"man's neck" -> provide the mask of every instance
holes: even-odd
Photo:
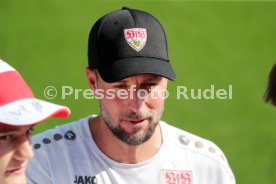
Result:
[[[158,152],[162,144],[162,135],[160,125],[156,127],[155,131],[150,139],[144,143],[140,145],[129,145],[123,142],[115,136],[112,133],[108,128],[105,123],[100,116],[94,118],[90,118],[89,123],[90,130],[94,140],[96,144],[103,153],[110,158],[115,161],[120,163],[133,164],[140,163],[149,159]]]

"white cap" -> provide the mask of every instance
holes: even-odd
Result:
[[[13,126],[21,126],[32,125],[43,121],[51,117],[64,118],[70,116],[70,109],[64,106],[62,106],[48,102],[35,98],[30,88],[21,76],[15,69],[5,62],[0,59],[0,123]]]

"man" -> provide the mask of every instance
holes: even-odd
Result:
[[[88,50],[89,66],[86,71],[89,85],[100,103],[100,114],[90,116],[80,120],[46,132],[34,138],[35,158],[28,167],[27,176],[30,183],[49,184],[63,184],[67,183],[84,184],[163,184],[234,184],[235,180],[231,170],[223,154],[218,147],[211,142],[171,126],[161,120],[168,79],[175,80],[175,74],[170,64],[168,56],[166,38],[163,28],[156,18],[145,12],[124,7],[123,9],[109,13],[98,20],[94,25],[90,33]],[[49,144],[42,143],[45,140],[49,140]],[[53,138],[60,134],[59,140]]]
[[[268,85],[264,96],[265,100],[265,102],[269,102],[274,106],[276,106],[276,63],[272,68],[269,75],[268,80]]]
[[[32,158],[33,156],[30,137],[32,132],[32,129],[34,125],[51,117],[57,117],[61,118],[66,117],[71,113],[68,108],[50,103],[34,98],[32,91],[18,72],[4,61],[0,60],[0,184],[26,184],[25,172],[28,160]]]

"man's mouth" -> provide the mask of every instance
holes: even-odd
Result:
[[[17,166],[19,167],[15,167],[7,170],[7,173],[16,175],[19,174],[17,175],[24,173],[25,171],[25,167],[23,166]]]
[[[136,119],[134,120],[126,120],[134,124],[137,124],[142,122],[147,119]]]

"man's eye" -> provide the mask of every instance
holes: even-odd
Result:
[[[158,83],[150,82],[148,83],[146,83],[141,86],[142,88],[147,89],[155,87],[157,84]]]
[[[4,135],[0,136],[0,141],[7,141],[12,139],[12,135]]]
[[[26,133],[27,137],[31,136],[34,129],[32,128],[30,128]]]
[[[124,89],[128,87],[128,85],[124,84],[121,84],[113,86],[118,89]]]

